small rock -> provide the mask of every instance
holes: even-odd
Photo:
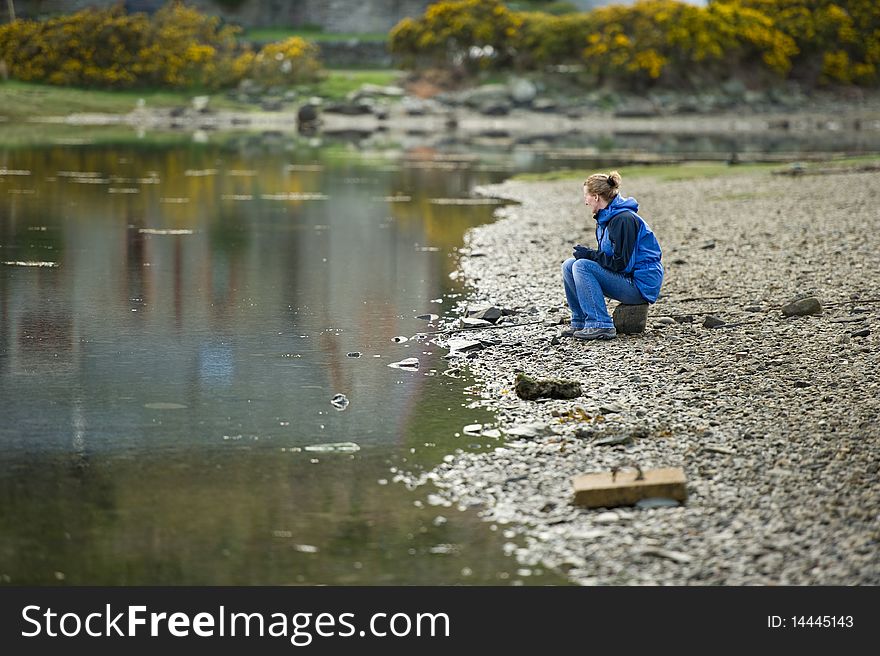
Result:
[[[408,338],[404,336],[397,336],[393,338],[392,337],[392,342],[397,343],[402,343],[408,341]]]
[[[654,321],[658,324],[665,325],[663,326],[670,325],[674,325],[676,322],[674,318],[670,317],[659,317]]]
[[[479,111],[484,115],[489,116],[505,116],[510,113],[511,108],[509,103],[502,101],[496,101],[494,102],[488,102],[481,106]]]
[[[625,410],[624,406],[618,403],[608,403],[599,406],[600,413],[604,414],[619,413]]]
[[[304,451],[324,453],[350,453],[359,451],[360,449],[358,444],[351,442],[341,442],[339,443],[331,443],[317,444],[304,447]]]
[[[490,307],[468,310],[467,315],[468,317],[476,319],[481,319],[491,323],[497,322],[499,318],[505,314],[510,314],[500,308],[493,306],[488,306]]]
[[[598,514],[598,515],[592,519],[596,523],[603,524],[607,524],[616,522],[620,520],[620,516],[617,512],[609,511]]]
[[[650,497],[639,500],[634,506],[641,509],[649,509],[669,507],[676,507],[681,505],[680,502],[674,499],[662,497]]]
[[[352,352],[348,352],[345,356],[352,358],[359,358],[363,355],[362,354],[361,352],[354,351]]]
[[[416,358],[406,358],[406,359],[393,363],[387,365],[388,367],[406,369],[418,369],[420,364],[419,360]]]
[[[807,381],[801,380],[795,380],[793,385],[797,388],[805,388],[811,386],[811,383]]]
[[[751,312],[758,312],[762,311],[762,306],[758,305],[751,305],[744,307],[744,311]]]
[[[869,328],[864,328],[852,332],[851,335],[853,337],[868,337],[871,332]]]
[[[692,562],[693,557],[685,553],[657,548],[647,547],[649,548],[639,548],[635,550],[635,553],[642,555],[654,556],[668,559],[681,564],[686,564]]]
[[[707,315],[704,320],[702,325],[706,328],[716,328],[724,325],[727,323],[722,319],[714,315]]]
[[[462,432],[469,435],[479,435],[482,428],[482,424],[476,423],[478,424],[473,424],[467,425],[463,427]]]
[[[549,425],[541,422],[531,422],[533,423],[522,424],[506,430],[506,434],[510,436],[530,439],[539,437],[549,432]]]
[[[705,250],[713,249],[717,246],[714,240],[706,242],[699,248]]]
[[[793,316],[822,315],[823,309],[820,300],[816,297],[812,296],[805,298],[794,300],[783,306],[782,311],[783,315],[788,317]]]
[[[607,446],[628,445],[633,443],[633,439],[631,435],[621,435],[617,436],[612,436],[598,440],[593,443],[596,446]]]

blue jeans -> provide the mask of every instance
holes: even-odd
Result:
[[[614,325],[606,307],[604,296],[614,299],[626,304],[641,304],[647,302],[634,284],[632,278],[605,268],[597,262],[587,259],[568,258],[562,265],[562,273],[567,301],[572,313],[571,324],[575,329],[588,328],[610,328]]]

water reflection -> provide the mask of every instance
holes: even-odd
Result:
[[[501,583],[514,562],[501,556],[503,537],[480,523],[473,512],[419,507],[420,497],[391,482],[390,468],[431,466],[454,447],[487,449],[478,439],[459,445],[453,436],[464,424],[491,419],[463,407],[462,382],[429,375],[444,365],[428,341],[393,342],[392,337],[426,329],[415,316],[447,307],[458,292],[448,277],[455,265],[450,255],[466,227],[489,219],[492,207],[433,205],[429,199],[462,196],[491,176],[468,166],[440,169],[345,157],[345,152],[251,148],[60,147],[9,151],[0,160],[0,261],[52,262],[55,268],[0,265],[0,394],[4,403],[0,425],[0,578],[11,583],[213,584],[362,583]],[[357,453],[317,453],[301,450],[305,445],[346,441],[361,445]],[[410,356],[421,360],[418,371],[393,370],[385,365]],[[329,403],[340,392],[351,401],[342,412]]]

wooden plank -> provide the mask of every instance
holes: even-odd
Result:
[[[686,478],[682,468],[663,468],[644,471],[640,479],[640,473],[634,469],[627,468],[616,472],[604,472],[578,475],[572,478],[575,505],[591,508],[632,505],[644,498],[657,497],[671,498],[682,502],[686,501]]]

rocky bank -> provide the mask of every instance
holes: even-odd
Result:
[[[880,310],[880,175],[874,172],[791,177],[756,173],[669,182],[658,178],[623,179],[623,194],[635,196],[663,248],[666,277],[660,300],[651,307],[646,333],[600,343],[553,339],[568,316],[558,268],[576,242],[589,243],[593,224],[581,202],[581,181],[505,183],[479,191],[519,202],[499,209],[497,222],[470,230],[460,261],[460,273],[474,288],[469,304],[531,309],[529,326],[470,332],[467,337],[502,340],[450,365],[468,368],[477,381],[472,393],[497,412],[497,425],[486,429],[508,433],[493,452],[458,451],[430,473],[398,477],[411,486],[426,484],[434,501],[479,508],[488,523],[511,539],[506,547],[524,569],[537,564],[565,573],[578,584],[834,584],[880,584],[880,350],[877,345]],[[571,476],[634,463],[644,468],[683,466],[687,476],[688,501],[679,507],[582,509],[572,505]],[[580,381],[585,393],[575,400],[523,401],[514,394],[515,372]],[[820,315],[784,317],[779,306],[804,294],[818,296],[825,311]],[[723,319],[725,328],[703,327],[707,314]]]

